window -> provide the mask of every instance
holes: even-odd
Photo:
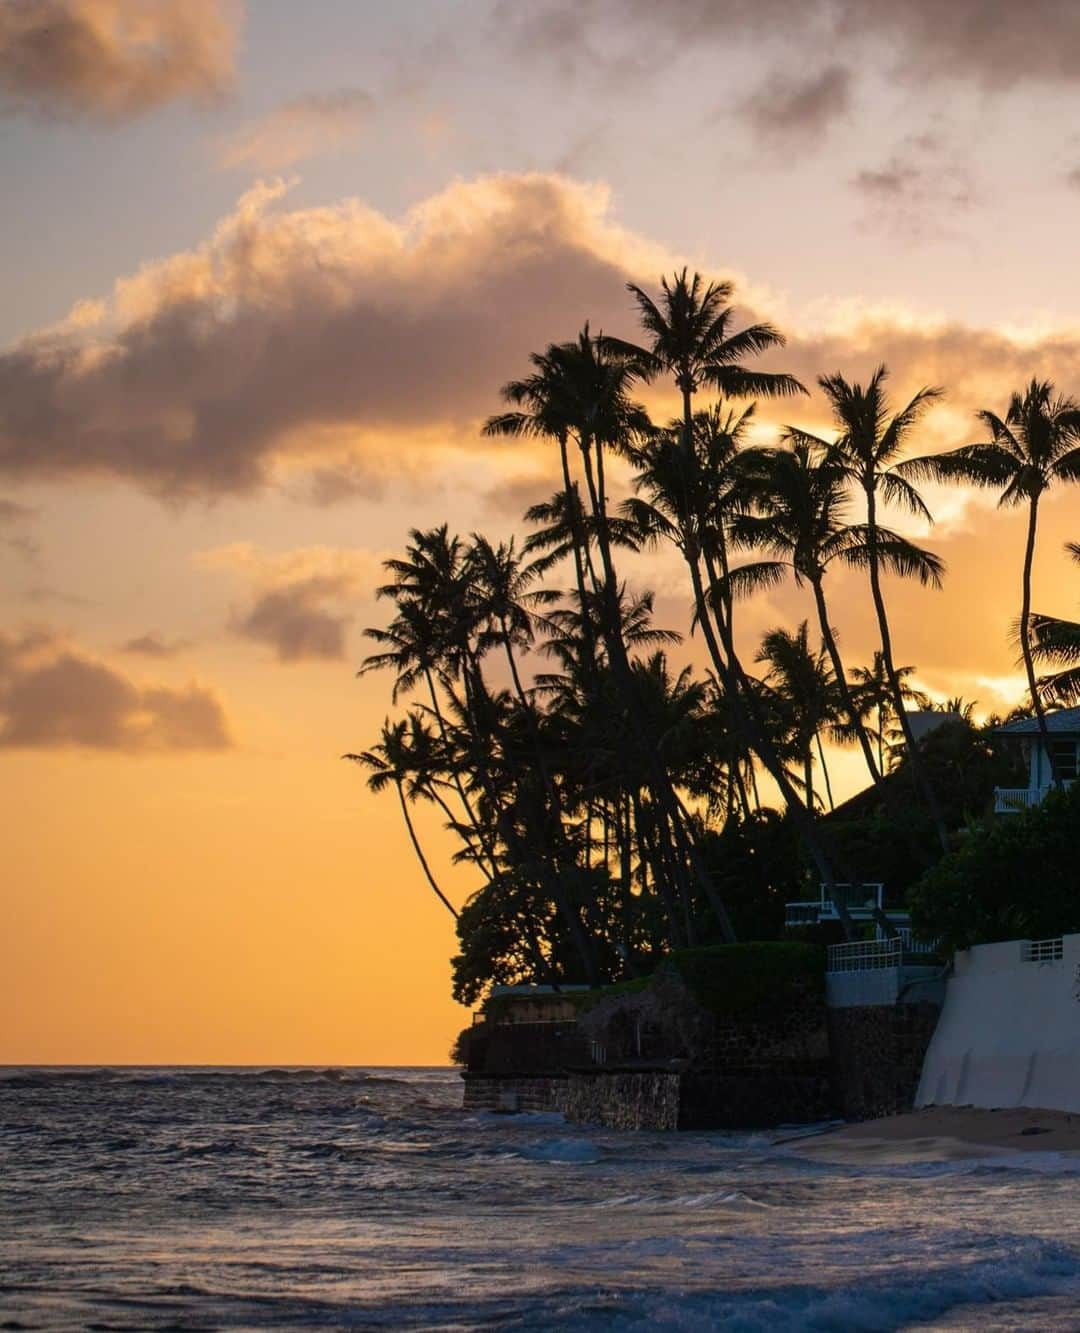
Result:
[[[1075,780],[1078,774],[1077,749],[1077,741],[1070,739],[1050,739],[1049,748],[1052,775],[1055,779],[1068,780]]]

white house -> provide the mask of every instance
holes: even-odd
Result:
[[[1077,779],[1080,762],[1080,706],[1048,713],[1045,718],[1049,737],[1049,746],[1042,741],[1037,718],[1023,719],[996,728],[997,735],[1019,739],[1028,767],[1028,786],[1021,788],[997,788],[995,792],[995,813],[1014,812],[1040,804],[1057,782],[1069,787]]]

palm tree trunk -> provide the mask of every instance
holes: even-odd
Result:
[[[820,732],[815,731],[815,737],[825,785],[827,798],[829,805],[830,811],[835,809],[830,777],[822,744]]]
[[[1038,495],[1033,495],[1030,501],[1022,584],[1022,604],[1020,622],[1020,645],[1031,698],[1037,721],[1042,748],[1050,768],[1050,781],[1056,788],[1061,786],[1054,770],[1050,747],[1050,738],[1044,709],[1037,685],[1030,639],[1031,593],[1031,580],[1036,540],[1038,505]]]
[[[949,852],[949,839],[939,802],[928,776],[905,710],[901,684],[894,663],[890,630],[881,586],[877,547],[876,496],[873,486],[866,488],[867,508],[868,563],[872,595],[877,617],[882,645],[883,660],[899,722],[906,744],[906,750],[916,788],[923,795],[943,851]]]
[[[433,875],[418,838],[408,809],[408,805],[401,781],[395,779],[395,785],[404,819],[415,854],[430,886],[439,899],[456,920],[459,914],[440,888]]]
[[[812,584],[822,638],[825,644],[845,709],[855,729],[870,776],[875,786],[881,788],[882,774],[875,764],[872,746],[861,719],[857,714],[838,646],[829,619],[822,580],[818,577]]]

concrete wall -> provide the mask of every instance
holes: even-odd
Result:
[[[942,1015],[928,1051],[915,1105],[970,1105],[987,1108],[1024,1106],[1080,1112],[1080,933],[1064,937],[1062,959],[1048,962],[1023,961],[1025,940],[983,945],[957,954],[954,975],[949,979]]]
[[[826,974],[827,1003],[830,1009],[894,1004],[915,987],[916,983],[930,983],[939,977],[941,970],[938,966],[911,966],[898,967],[863,968],[844,971],[831,971]],[[920,993],[920,998],[927,998],[924,994]]]

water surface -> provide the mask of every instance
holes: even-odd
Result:
[[[1080,1162],[1049,1154],[857,1167],[804,1159],[773,1134],[626,1134],[565,1125],[557,1117],[464,1115],[457,1073],[430,1069],[225,1070],[28,1070],[0,1069],[0,1329],[322,1329],[799,1330],[1004,1329],[1077,1330],[1080,1318]]]

